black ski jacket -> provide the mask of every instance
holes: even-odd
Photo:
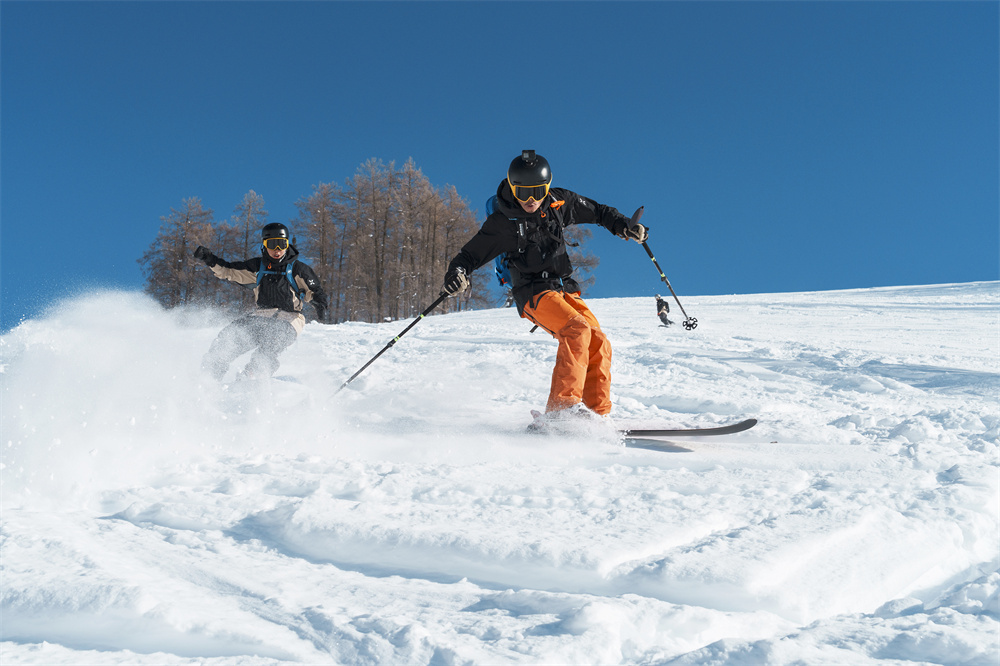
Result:
[[[580,287],[572,278],[573,267],[567,254],[564,230],[568,225],[594,223],[621,237],[629,222],[628,218],[617,210],[562,188],[551,188],[538,212],[528,214],[514,198],[506,179],[499,184],[495,210],[485,221],[477,234],[467,242],[449,266],[449,272],[462,267],[468,274],[506,253],[511,275],[512,293],[520,314],[526,304],[538,294],[548,290],[578,292]]]

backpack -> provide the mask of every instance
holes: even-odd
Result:
[[[509,268],[508,253],[505,252],[496,257],[494,261],[494,268],[496,276],[501,287],[508,287],[511,283],[511,277]],[[517,218],[508,217],[511,222],[518,223],[519,247],[519,252],[522,252],[527,244],[525,224]],[[497,198],[495,194],[486,201],[486,215],[488,217],[494,213],[496,209]]]
[[[300,289],[293,276],[293,268],[297,260],[287,263],[283,271],[277,270],[267,270],[262,267],[257,271],[257,286],[259,287],[265,274],[279,275],[283,273],[294,291],[298,296],[304,308],[305,302],[305,291]]]

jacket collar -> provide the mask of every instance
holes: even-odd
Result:
[[[295,261],[300,254],[294,245],[289,244],[288,249],[282,259],[276,260],[270,257],[266,250],[262,248],[261,253],[263,265],[269,270],[274,270],[282,268],[286,265]]]

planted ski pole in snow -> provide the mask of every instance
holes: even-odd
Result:
[[[685,318],[683,323],[683,327],[688,330],[692,330],[697,327],[697,319],[687,315],[668,279],[659,265],[647,242],[643,241],[641,244],[659,273],[661,280],[665,283]],[[642,215],[644,210],[644,206],[636,210],[631,219],[633,224],[638,222]]]
[[[385,352],[394,345],[397,341],[440,304],[449,297],[449,294],[442,292],[440,296],[429,306],[412,322],[347,380],[334,392],[334,396],[342,390]]]

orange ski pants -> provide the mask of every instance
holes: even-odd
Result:
[[[524,306],[523,316],[547,331],[559,341],[546,412],[564,409],[581,402],[588,408],[600,415],[607,415],[611,412],[610,385],[611,345],[595,317],[578,293],[544,291]]]

